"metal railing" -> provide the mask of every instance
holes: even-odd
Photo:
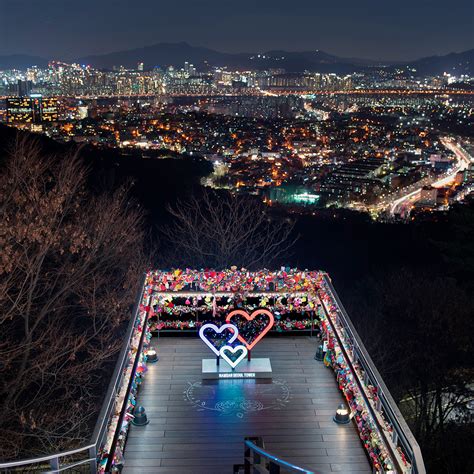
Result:
[[[108,457],[106,465],[105,472],[110,472],[113,464],[115,451],[116,451],[117,447],[118,440],[121,433],[121,428],[127,408],[127,401],[129,397],[131,392],[135,374],[143,347],[144,342],[146,335],[146,327],[148,319],[148,311],[142,323],[143,328],[133,365],[130,378],[128,382],[126,393],[117,424],[117,429],[116,429]]]
[[[260,437],[246,437],[244,443],[244,474],[278,474],[283,473],[310,474],[317,474],[317,473],[295,465],[272,454],[265,450],[263,444],[263,439]],[[240,472],[241,465],[234,465],[234,474]]]
[[[108,426],[111,414],[114,407],[115,398],[123,382],[123,374],[126,364],[135,325],[138,317],[141,300],[144,294],[146,277],[144,273],[139,294],[137,298],[127,330],[124,336],[125,341],[121,350],[100,412],[92,435],[88,444],[75,449],[40,457],[22,460],[0,463],[0,473],[7,472],[31,472],[58,473],[70,469],[76,472],[89,472],[93,474],[97,472],[97,456],[103,442]],[[117,430],[121,429],[118,424]],[[136,357],[140,356],[138,351]]]
[[[323,305],[326,315],[338,338],[342,335],[337,332],[336,325],[340,326],[343,332],[344,342],[349,345],[352,358],[360,366],[364,373],[364,380],[359,380],[358,373],[353,369],[351,358],[341,343],[340,345],[348,364],[352,369],[358,384],[371,385],[376,388],[378,399],[376,410],[383,415],[393,429],[391,440],[386,439],[388,449],[392,452],[392,446],[401,447],[411,465],[411,473],[416,474],[427,474],[420,448],[417,442],[370,356],[337,294],[328,275],[324,274],[323,278],[336,309],[336,322]],[[377,417],[370,401],[366,399],[368,408],[378,425]],[[381,434],[385,437],[382,429]],[[365,396],[362,390],[362,395]]]

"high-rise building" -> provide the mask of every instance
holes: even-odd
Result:
[[[40,124],[44,122],[52,122],[58,120],[58,102],[56,98],[44,98],[39,94],[32,94],[28,97],[13,97],[7,98],[7,102],[6,106],[7,112],[7,122],[10,123],[36,124]]]
[[[6,99],[7,117],[7,123],[37,123],[36,118],[36,112],[33,107],[31,98],[27,97],[10,97]]]
[[[23,80],[19,79],[17,83],[17,95],[20,97],[27,97],[31,94],[32,88],[32,81],[30,80]]]
[[[144,71],[144,64],[143,62],[139,62],[137,66],[137,70],[140,71]]]
[[[49,98],[44,98],[40,99],[41,101],[40,107],[41,113],[41,122],[54,122],[58,120],[58,98],[47,97]]]

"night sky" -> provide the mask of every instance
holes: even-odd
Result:
[[[128,0],[0,0],[0,55],[17,53],[38,55],[46,58],[71,59],[86,55],[134,48],[156,43],[185,41],[191,44],[229,52],[261,52],[272,49],[299,50],[319,49],[339,56],[394,60],[414,59],[423,56],[463,51],[474,47],[474,2],[470,0],[338,0]]]

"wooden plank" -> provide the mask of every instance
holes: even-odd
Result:
[[[342,399],[332,372],[314,359],[317,341],[308,337],[266,338],[251,352],[253,357],[270,357],[274,374],[272,382],[241,380],[223,380],[204,383],[201,378],[201,358],[210,356],[209,349],[197,338],[166,337],[152,340],[160,360],[151,366],[139,392],[138,404],[145,406],[150,422],[146,427],[131,427],[125,453],[125,473],[192,474],[230,474],[234,463],[243,463],[244,436],[263,436],[268,450],[288,461],[323,473],[338,472],[371,472],[369,465],[355,428],[352,424],[344,426],[335,425],[331,418]]]

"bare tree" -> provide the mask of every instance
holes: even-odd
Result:
[[[271,265],[276,262],[289,251],[296,239],[292,234],[294,223],[286,219],[271,218],[260,201],[247,197],[237,197],[206,191],[200,196],[194,195],[187,200],[179,202],[174,206],[169,206],[168,210],[174,218],[173,224],[163,230],[169,247],[171,264],[222,269],[234,265],[251,269]]]
[[[0,225],[0,244],[2,248],[0,272],[0,458],[9,459],[19,456],[40,454],[70,447],[90,436],[90,429],[108,382],[106,371],[121,345],[121,338],[137,289],[138,275],[144,264],[142,248],[142,214],[128,200],[125,190],[119,190],[113,195],[94,195],[87,189],[86,170],[77,153],[56,157],[45,154],[37,142],[21,137],[14,145],[0,177],[1,220]]]
[[[386,380],[391,391],[398,400],[400,408],[409,423],[423,450],[431,455],[426,458],[434,473],[439,455],[439,440],[446,442],[446,430],[456,419],[456,414],[473,396],[474,371],[472,367],[473,353],[472,335],[473,329],[473,309],[472,300],[452,278],[440,277],[401,270],[395,274],[379,275],[378,280],[371,280],[354,292],[359,293],[352,303],[351,313],[372,357]]]

